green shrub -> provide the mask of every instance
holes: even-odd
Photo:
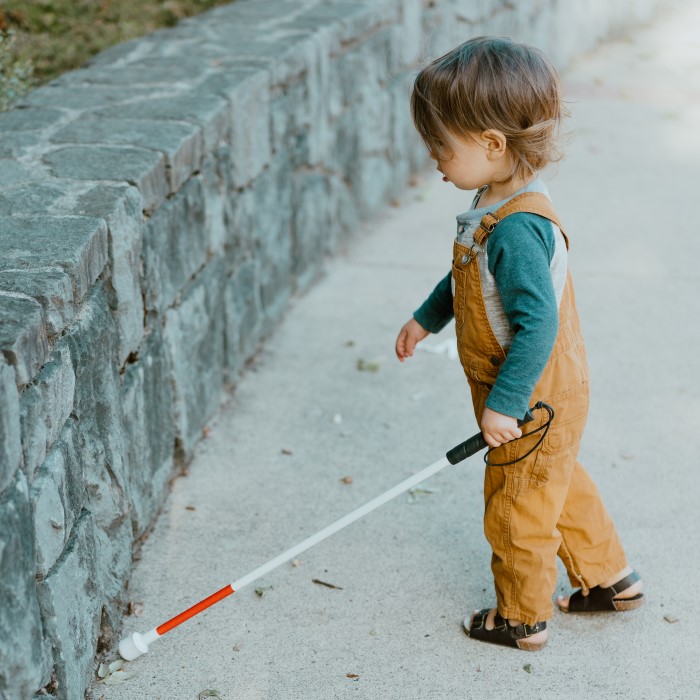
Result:
[[[15,36],[12,31],[4,32],[0,31],[0,111],[6,111],[12,107],[16,100],[31,90],[34,85],[33,66],[30,60],[17,58],[15,47]]]

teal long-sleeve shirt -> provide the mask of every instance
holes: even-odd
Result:
[[[552,226],[547,219],[533,214],[519,213],[510,216],[499,223],[487,241],[488,268],[494,278],[513,337],[512,343],[486,403],[494,411],[517,418],[524,416],[534,389],[551,354],[558,331],[558,304],[549,266],[555,253],[556,243]],[[414,314],[415,320],[426,330],[436,334],[453,318],[453,301],[451,287],[451,272],[436,285],[432,293]]]

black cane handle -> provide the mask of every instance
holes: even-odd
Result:
[[[479,432],[460,444],[456,446],[445,454],[449,462],[454,465],[475,454],[488,446],[484,438],[483,434]],[[521,426],[533,420],[534,418],[532,411],[539,407],[539,404],[528,410],[522,420],[518,420],[518,425]]]

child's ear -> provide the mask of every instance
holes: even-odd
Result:
[[[481,136],[484,142],[490,159],[494,160],[504,156],[506,152],[507,140],[503,132],[496,129],[489,129],[482,132]]]

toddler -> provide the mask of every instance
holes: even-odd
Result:
[[[402,363],[428,334],[440,331],[454,316],[460,359],[470,388],[476,417],[490,449],[484,482],[484,530],[491,549],[497,607],[473,612],[463,625],[473,639],[531,650],[545,646],[557,574],[556,556],[561,557],[572,585],[580,590],[556,601],[562,612],[620,611],[644,604],[640,576],[629,567],[617,533],[592,480],[576,458],[588,411],[588,369],[567,259],[569,239],[555,213],[538,171],[559,157],[555,141],[563,112],[559,81],[553,66],[539,50],[505,38],[473,38],[422,69],[416,79],[410,102],[414,123],[444,179],[462,190],[478,190],[469,210],[458,216],[452,269],[398,333],[396,355]],[[554,408],[554,420],[540,443],[541,432],[523,437],[517,421],[539,400]],[[525,428],[545,426],[542,415]]]

